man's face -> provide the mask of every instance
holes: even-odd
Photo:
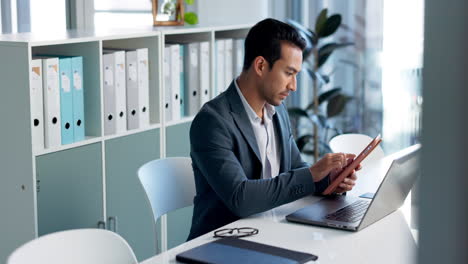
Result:
[[[288,42],[281,42],[281,57],[274,64],[272,69],[270,70],[268,65],[262,80],[260,91],[261,94],[267,103],[276,106],[280,105],[283,100],[288,96],[291,91],[296,91],[296,76],[301,69],[302,61],[302,53],[301,49]]]

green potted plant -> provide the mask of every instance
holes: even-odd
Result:
[[[332,126],[328,119],[337,116],[342,113],[346,105],[352,98],[352,97],[342,93],[342,88],[336,87],[324,90],[331,78],[322,72],[321,68],[327,61],[335,50],[354,45],[354,43],[348,42],[334,42],[322,43],[324,38],[331,36],[335,33],[340,26],[342,20],[341,15],[335,14],[328,16],[328,9],[323,9],[317,17],[314,30],[308,28],[293,20],[286,21],[298,30],[301,35],[306,41],[306,47],[303,53],[303,67],[307,73],[311,76],[313,93],[312,101],[305,109],[294,107],[288,109],[290,116],[297,121],[301,118],[305,118],[311,122],[313,126],[313,134],[309,133],[299,136],[296,140],[299,150],[306,154],[313,155],[316,161],[320,155],[331,151],[328,145],[328,138],[330,130],[336,134],[340,134],[341,130]],[[325,103],[327,103],[326,111],[321,111],[320,106]],[[313,143],[313,149],[305,148],[309,143]]]

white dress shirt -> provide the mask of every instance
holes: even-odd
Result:
[[[273,116],[276,112],[274,106],[267,103],[263,109],[263,120],[258,116],[249,104],[241,92],[236,79],[235,83],[236,89],[242,102],[253,129],[260,154],[262,165],[262,179],[269,179],[275,177],[279,174],[280,162],[279,141],[273,121]],[[272,209],[261,214],[266,218],[276,218],[274,210]]]

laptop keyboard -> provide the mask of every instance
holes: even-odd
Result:
[[[327,215],[326,218],[330,220],[342,221],[345,222],[355,222],[361,219],[364,214],[366,211],[370,202],[370,200],[357,200],[357,201],[332,213]]]

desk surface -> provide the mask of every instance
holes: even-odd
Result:
[[[322,198],[310,196],[274,209],[277,217],[268,219],[258,215],[239,220],[225,227],[240,227],[247,226],[259,229],[259,234],[244,239],[298,251],[308,252],[319,256],[319,260],[310,263],[416,263],[416,244],[409,227],[401,209],[389,215],[381,220],[358,232],[352,232],[292,223],[286,221],[284,217],[288,214]],[[179,253],[197,246],[214,240],[211,232],[144,261],[143,264],[176,263],[175,256]],[[369,191],[375,191],[384,175],[381,171],[389,164],[385,162],[376,167],[363,170],[358,177],[368,177],[360,187],[355,189],[352,193],[361,193]]]

